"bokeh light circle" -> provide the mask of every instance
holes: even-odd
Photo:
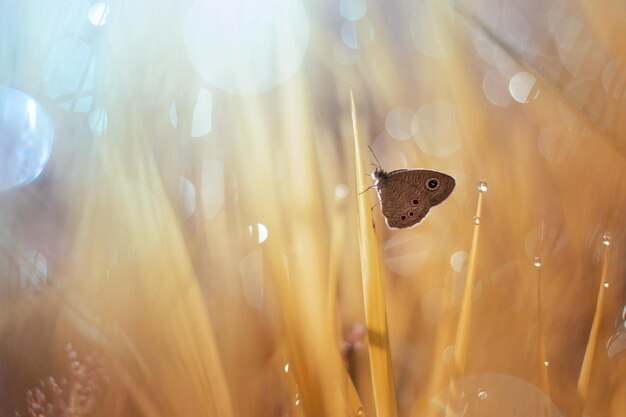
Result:
[[[341,0],[339,6],[339,10],[341,15],[346,19],[351,21],[355,21],[360,19],[366,15],[367,9],[367,5],[365,0]]]
[[[348,185],[341,183],[336,185],[335,190],[335,195],[338,199],[342,199],[346,198],[349,194],[350,190],[348,186]]]
[[[457,272],[461,272],[464,270],[468,253],[465,251],[460,250],[454,253],[450,258],[450,264],[453,270]]]
[[[295,73],[301,64],[308,46],[310,34],[307,14],[301,2],[297,0],[232,0],[227,2],[215,0],[195,1],[189,10],[184,23],[183,34],[187,53],[192,63],[201,76],[211,84],[229,93],[248,95],[260,93],[279,85]]]
[[[497,69],[493,68],[486,72],[483,78],[482,85],[483,92],[488,101],[492,104],[501,107],[505,107],[510,105],[512,101],[512,98],[508,90],[508,81]]]
[[[11,88],[0,86],[0,191],[4,191],[30,182],[37,178],[43,171],[51,155],[54,138],[54,128],[52,122],[42,106],[31,97],[17,90]]]
[[[529,101],[537,98],[540,90],[535,88],[536,78],[531,74],[527,72],[519,72],[510,79],[509,86],[509,90],[512,97],[520,103],[528,103]]]
[[[410,139],[413,135],[413,131],[414,127],[417,128],[417,123],[414,123],[415,113],[411,109],[404,107],[398,107],[391,110],[388,114],[385,120],[385,127],[390,136],[397,140],[401,140],[401,141]]]
[[[576,142],[571,132],[559,123],[554,123],[543,128],[538,137],[538,147],[541,154],[545,159],[552,162],[559,163],[572,156],[576,150]]]

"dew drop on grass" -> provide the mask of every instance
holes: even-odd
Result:
[[[475,225],[479,225],[480,223],[480,217],[476,216],[473,217],[473,222]]]
[[[479,387],[478,394],[478,398],[481,400],[485,400],[488,396],[487,392],[484,389],[480,388]]]
[[[546,360],[545,362],[544,360],[544,364],[546,367],[550,366],[550,361]]]
[[[287,373],[289,372],[289,363],[286,363],[284,366],[284,372]]]
[[[533,261],[533,266],[537,267],[538,268],[542,266],[540,265],[542,265],[539,257],[535,257]]]
[[[603,282],[603,286],[606,288],[609,288],[609,284],[610,283],[606,282],[604,284]]]
[[[487,192],[488,188],[488,187],[487,183],[485,179],[482,179],[478,181],[477,187],[478,191],[482,193]]]
[[[607,233],[603,235],[602,240],[602,244],[606,246],[609,246],[610,244],[610,235]]]

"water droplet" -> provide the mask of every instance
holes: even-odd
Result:
[[[284,366],[284,372],[287,373],[289,372],[289,363],[286,363]]]
[[[610,283],[606,282],[604,284],[603,282],[603,286],[606,288],[609,288],[609,284]]]
[[[300,398],[300,394],[298,393],[296,393],[295,401],[295,405],[298,406],[299,406],[301,402]]]
[[[478,191],[482,193],[487,192],[488,188],[488,187],[487,183],[485,179],[482,179],[478,181],[477,187]]]
[[[603,235],[602,240],[602,244],[606,246],[609,246],[610,244],[610,234],[607,233]]]
[[[488,396],[487,392],[481,388],[479,388],[478,393],[478,398],[481,400],[485,400]]]
[[[473,217],[473,222],[475,225],[479,225],[480,223],[480,217],[476,216]]]
[[[363,415],[363,411],[362,407],[359,407],[357,414],[357,416],[361,416]]]
[[[262,243],[267,239],[268,235],[268,231],[267,227],[263,224],[262,223],[258,223],[257,222],[256,227],[253,225],[249,225],[248,228],[249,233],[252,238],[256,234],[258,234],[258,244]]]
[[[534,266],[538,268],[542,266],[541,261],[539,257],[534,257],[533,264]]]
[[[545,360],[547,361],[544,361],[544,364],[547,368],[550,364],[550,361],[549,360]]]

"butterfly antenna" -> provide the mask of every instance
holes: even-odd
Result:
[[[376,156],[373,150],[369,144],[368,147],[374,158],[378,164],[378,168],[382,169],[382,166],[381,166],[380,162]]]

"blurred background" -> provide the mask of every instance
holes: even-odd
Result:
[[[626,138],[626,44],[623,37],[626,9],[622,1],[422,0],[228,0],[170,1],[0,0],[0,416],[314,416],[376,416],[366,333],[357,222],[353,135],[349,96],[353,90],[364,161],[374,162],[365,144],[369,144],[386,170],[423,167],[454,175],[457,189],[420,224],[407,230],[388,230],[377,206],[373,212],[380,252],[391,357],[397,416],[623,416],[626,412]],[[456,330],[474,228],[480,227],[466,368],[461,375],[453,373]],[[453,411],[446,405],[450,377],[455,377],[461,400]],[[480,178],[488,182],[479,220],[474,219]]]

